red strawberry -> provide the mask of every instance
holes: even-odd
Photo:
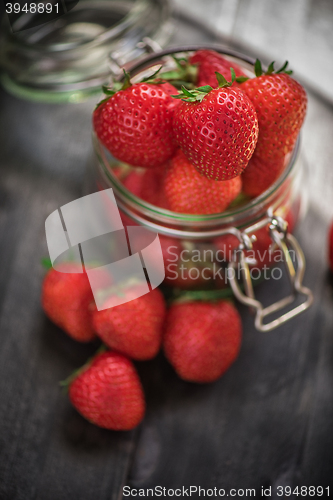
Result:
[[[329,229],[328,254],[329,265],[332,272],[333,272],[333,223],[332,223]]]
[[[100,140],[112,154],[116,158],[133,166],[156,167],[161,165],[172,156],[175,150],[175,145],[173,137],[172,122],[173,112],[178,103],[170,96],[178,92],[170,83],[159,84],[137,83],[117,92],[98,106],[93,115],[93,123],[96,134]]]
[[[250,160],[248,165],[242,175],[243,191],[246,194],[253,197],[258,196],[269,188],[279,177],[288,162],[289,156],[281,157],[272,161],[260,159],[262,158],[257,155],[255,150],[255,152]]]
[[[239,352],[241,341],[241,320],[236,308],[229,302],[221,301],[216,303],[198,302],[181,303],[172,305],[168,314],[164,342],[164,350],[167,358],[181,378],[188,381],[202,383],[215,381],[226,371],[235,360]]]
[[[218,53],[212,50],[199,50],[192,55],[190,59],[190,64],[199,64],[198,81],[198,86],[210,85],[211,87],[216,88],[218,84],[215,72],[222,74],[227,79],[231,80],[230,66],[233,68],[237,77],[246,76],[241,68],[236,64],[228,60]]]
[[[107,346],[137,360],[145,360],[153,358],[158,352],[160,348],[162,340],[162,328],[166,312],[165,302],[162,294],[159,289],[155,289],[144,295],[137,298],[133,298],[141,285],[137,285],[123,292],[128,301],[123,304],[112,307],[114,303],[113,297],[108,298],[105,305],[110,308],[99,311],[95,310],[93,313],[93,322],[94,330]]]
[[[164,178],[164,190],[167,202],[171,210],[176,212],[196,214],[207,214],[223,212],[241,191],[241,180],[240,176],[224,181],[212,181],[199,174],[191,163],[187,159],[180,150],[172,160],[170,167],[167,171]]]
[[[178,144],[188,159],[200,173],[212,180],[228,180],[241,174],[246,167],[252,155],[256,145],[258,134],[258,123],[254,106],[244,92],[238,88],[230,88],[231,82],[221,83],[224,87],[211,90],[206,94],[202,90],[190,91],[178,95],[189,102],[183,102],[174,111],[174,134]]]
[[[255,66],[257,77],[250,79],[240,85],[254,104],[257,113],[259,125],[259,136],[256,149],[256,154],[262,160],[274,162],[279,158],[283,158],[285,155],[293,150],[296,140],[305,117],[307,105],[307,97],[304,88],[296,81],[287,74],[283,73],[272,73],[274,67],[271,65],[268,71],[269,74],[262,74],[261,66],[258,60]],[[285,70],[282,67],[280,71]]]
[[[127,189],[140,198],[145,201],[161,208],[168,209],[168,205],[163,192],[162,191],[162,182],[164,177],[166,166],[153,169],[148,169],[144,171],[135,170],[129,173],[123,183]]]
[[[230,262],[232,259],[234,250],[238,249],[240,242],[237,237],[231,234],[227,234],[221,236],[214,239],[214,243],[218,249],[217,258],[226,262]]]
[[[80,414],[92,423],[100,427],[112,430],[130,430],[137,426],[144,417],[145,409],[144,394],[139,377],[132,362],[124,356],[115,352],[106,352],[95,356],[90,365],[79,374],[70,385],[69,390],[70,401]]]
[[[77,272],[80,270],[80,266],[74,263],[63,263],[62,269],[68,271],[63,273],[52,269],[48,272],[44,279],[42,290],[42,306],[44,311],[51,321],[61,328],[70,336],[76,340],[82,342],[88,342],[94,339],[95,335],[92,326],[92,320],[89,306],[94,300],[91,288],[86,274]]]
[[[133,194],[138,197],[141,197],[141,193],[143,181],[143,173],[140,169],[136,169],[129,172],[129,173],[123,181],[123,185]],[[152,172],[156,171],[152,169],[151,172]]]

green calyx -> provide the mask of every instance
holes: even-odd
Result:
[[[187,102],[201,102],[205,96],[214,89],[209,85],[205,85],[207,86],[198,87],[192,90],[187,89],[184,85],[181,88],[181,92],[176,95],[171,96],[176,99],[180,99]],[[231,66],[230,70],[231,74],[231,82],[227,81],[225,77],[221,74],[219,72],[215,72],[218,84],[218,88],[227,88],[231,86],[235,81],[239,83],[243,82],[248,79],[245,77],[236,77],[234,69]]]
[[[163,67],[162,65],[152,74],[142,79],[140,83],[154,84],[155,85],[162,84],[168,82],[179,89],[183,86],[191,88],[195,88],[195,83],[197,79],[198,67],[195,65],[190,64],[188,58],[179,58],[175,56],[172,56],[177,68],[173,70],[167,71],[160,73]],[[125,90],[132,85],[129,73],[123,68],[124,78],[122,82],[114,82],[112,86],[113,87],[103,86],[102,89],[106,97],[99,102],[95,108],[95,110],[102,104],[108,101],[116,93],[121,90]]]
[[[198,66],[194,65],[189,62],[188,58],[182,57],[177,57],[173,55],[172,57],[177,67],[173,70],[163,72],[160,76],[163,80],[167,81],[178,89],[181,89],[183,85],[190,89],[194,89],[198,74]]]
[[[230,288],[224,288],[226,289],[214,290],[201,290],[183,291],[174,294],[170,301],[170,305],[175,304],[193,302],[206,302],[215,303],[222,300],[228,300],[233,304],[233,297]]]
[[[284,73],[290,75],[294,72],[292,70],[288,70],[286,69],[288,65],[288,61],[287,60],[279,70],[275,71],[274,68],[275,61],[271,62],[266,72],[263,72],[263,71],[260,59],[256,59],[254,67],[254,69],[256,77],[258,77],[264,75],[279,74]]]
[[[131,86],[132,84],[131,82],[129,73],[127,73],[125,69],[123,69],[124,77],[124,81],[122,82],[114,82],[112,87],[102,86],[103,93],[107,96],[103,99],[96,105],[95,110],[101,105],[106,102],[116,93],[121,90],[125,90]]]

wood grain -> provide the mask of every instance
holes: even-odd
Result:
[[[31,103],[10,97],[3,90],[0,94],[0,339],[0,498],[6,500],[66,500],[121,499],[123,484],[139,487],[165,486],[171,488],[193,484],[203,487],[244,488],[307,484],[327,486],[332,484],[333,440],[332,356],[333,290],[326,263],[326,235],[328,222],[333,215],[332,194],[333,184],[331,162],[332,154],[333,110],[329,103],[309,91],[309,114],[304,128],[302,150],[309,172],[309,183],[303,187],[309,196],[310,211],[296,232],[307,256],[306,284],[314,290],[316,301],[311,310],[272,333],[262,334],[254,330],[252,317],[246,309],[240,308],[244,326],[244,341],[239,359],[220,381],[206,387],[180,381],[162,355],[150,362],[137,364],[147,394],[148,412],[142,426],[133,433],[114,433],[100,430],[86,422],[73,410],[58,384],[93,353],[96,347],[76,344],[45,318],[40,306],[40,291],[43,271],[39,260],[47,254],[43,222],[54,209],[81,195],[86,165],[91,154],[91,113],[94,101],[78,105],[51,105]],[[234,38],[242,26],[245,40],[250,36],[250,21],[264,26],[269,16],[275,16],[271,34],[263,26],[256,35],[255,41],[274,57],[273,45],[280,43],[276,37],[277,21],[283,15],[287,26],[289,17],[270,2],[255,1],[215,2],[201,3],[201,18],[220,19],[224,35]],[[209,42],[219,40],[198,24],[196,28],[181,18],[172,44]],[[258,290],[260,297],[275,300],[274,283],[263,283]],[[314,10],[314,4],[295,2],[290,8],[296,17],[305,9]],[[312,20],[315,26],[328,22],[329,4],[320,1],[322,21]],[[281,281],[278,293],[287,292],[287,284]],[[200,5],[192,1],[194,10]]]

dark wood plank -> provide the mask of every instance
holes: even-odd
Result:
[[[115,433],[104,431],[88,423],[75,412],[58,383],[84,363],[95,351],[98,345],[80,345],[69,339],[64,333],[45,318],[40,306],[40,290],[44,271],[41,265],[41,258],[47,255],[44,224],[46,217],[56,208],[80,195],[87,159],[87,142],[90,149],[90,111],[86,115],[88,125],[68,123],[75,131],[67,130],[49,146],[52,129],[41,137],[44,120],[43,113],[38,117],[28,113],[34,106],[30,103],[23,103],[3,95],[5,106],[11,104],[13,125],[11,129],[4,129],[1,145],[5,160],[1,172],[0,243],[0,312],[1,348],[0,353],[0,499],[90,499],[94,496],[104,500],[116,499],[125,480],[135,441],[135,433]],[[15,120],[20,120],[23,112],[27,112],[26,129],[18,127],[16,137],[18,141],[16,151],[14,141]],[[64,113],[64,129],[69,115]],[[58,115],[58,128],[62,120]],[[83,136],[86,129],[88,140]],[[57,127],[52,123],[55,134]],[[70,151],[71,141],[75,144]],[[26,154],[31,147],[31,155]]]

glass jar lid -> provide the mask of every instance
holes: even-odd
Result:
[[[61,102],[66,101],[78,102],[90,95],[100,91],[101,86],[108,80],[114,59],[121,65],[141,55],[146,50],[140,43],[146,36],[161,46],[166,44],[171,34],[170,11],[169,0],[79,0],[76,6],[66,13],[45,24],[36,25],[35,16],[40,14],[22,12],[10,27],[8,16],[4,15],[0,45],[1,81],[7,90],[22,97],[43,101]]]

